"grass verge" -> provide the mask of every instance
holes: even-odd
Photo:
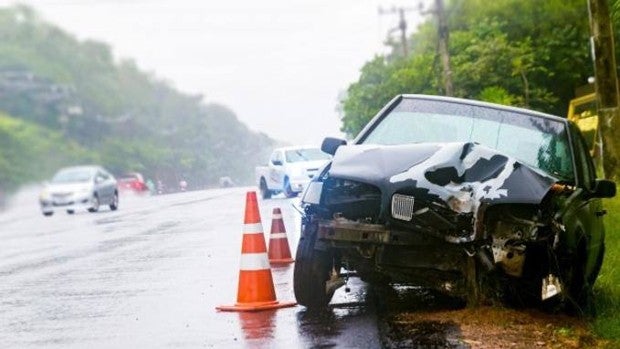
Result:
[[[593,331],[602,338],[610,340],[610,347],[620,347],[620,239],[620,215],[616,214],[620,211],[620,196],[616,198],[604,201],[605,207],[608,213],[605,217],[606,235],[606,252],[602,268],[594,288],[597,313],[597,317],[592,320]]]

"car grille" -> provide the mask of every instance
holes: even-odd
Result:
[[[394,194],[392,198],[391,211],[392,209],[392,217],[396,219],[407,221],[411,221],[413,217],[414,207],[414,197],[406,195],[398,194]]]
[[[316,175],[319,169],[317,168],[309,168],[305,170],[307,171],[306,172],[307,176],[311,179]]]

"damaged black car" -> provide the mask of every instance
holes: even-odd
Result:
[[[309,185],[302,198],[303,217],[294,273],[294,292],[299,303],[309,308],[325,307],[336,289],[344,284],[345,271],[355,271],[364,281],[379,285],[403,284],[425,287],[466,300],[472,306],[491,300],[508,300],[527,305],[555,304],[583,311],[590,305],[592,288],[601,267],[605,248],[602,198],[615,197],[615,182],[597,178],[592,158],[578,129],[566,119],[528,110],[462,99],[420,95],[402,95],[395,98],[371,120],[351,144],[332,138],[325,139],[321,150],[334,155],[333,159]]]

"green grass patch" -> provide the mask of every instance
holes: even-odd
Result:
[[[608,213],[605,217],[606,235],[606,252],[601,272],[595,284],[595,299],[597,312],[597,316],[592,323],[595,333],[601,337],[613,341],[620,347],[620,239],[620,203],[620,197],[605,201],[605,207]]]

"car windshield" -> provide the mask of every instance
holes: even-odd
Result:
[[[60,171],[55,175],[51,181],[51,183],[79,183],[88,182],[92,177],[93,171],[89,169],[66,169]]]
[[[292,163],[296,162],[311,161],[330,160],[330,156],[319,149],[315,148],[305,148],[307,149],[286,150],[285,153],[286,162]]]
[[[565,124],[556,120],[505,109],[445,101],[422,100],[405,98],[368,133],[361,137],[361,143],[389,145],[415,143],[476,142],[513,157],[528,165],[539,169],[559,179],[569,181],[574,180],[572,161]]]

